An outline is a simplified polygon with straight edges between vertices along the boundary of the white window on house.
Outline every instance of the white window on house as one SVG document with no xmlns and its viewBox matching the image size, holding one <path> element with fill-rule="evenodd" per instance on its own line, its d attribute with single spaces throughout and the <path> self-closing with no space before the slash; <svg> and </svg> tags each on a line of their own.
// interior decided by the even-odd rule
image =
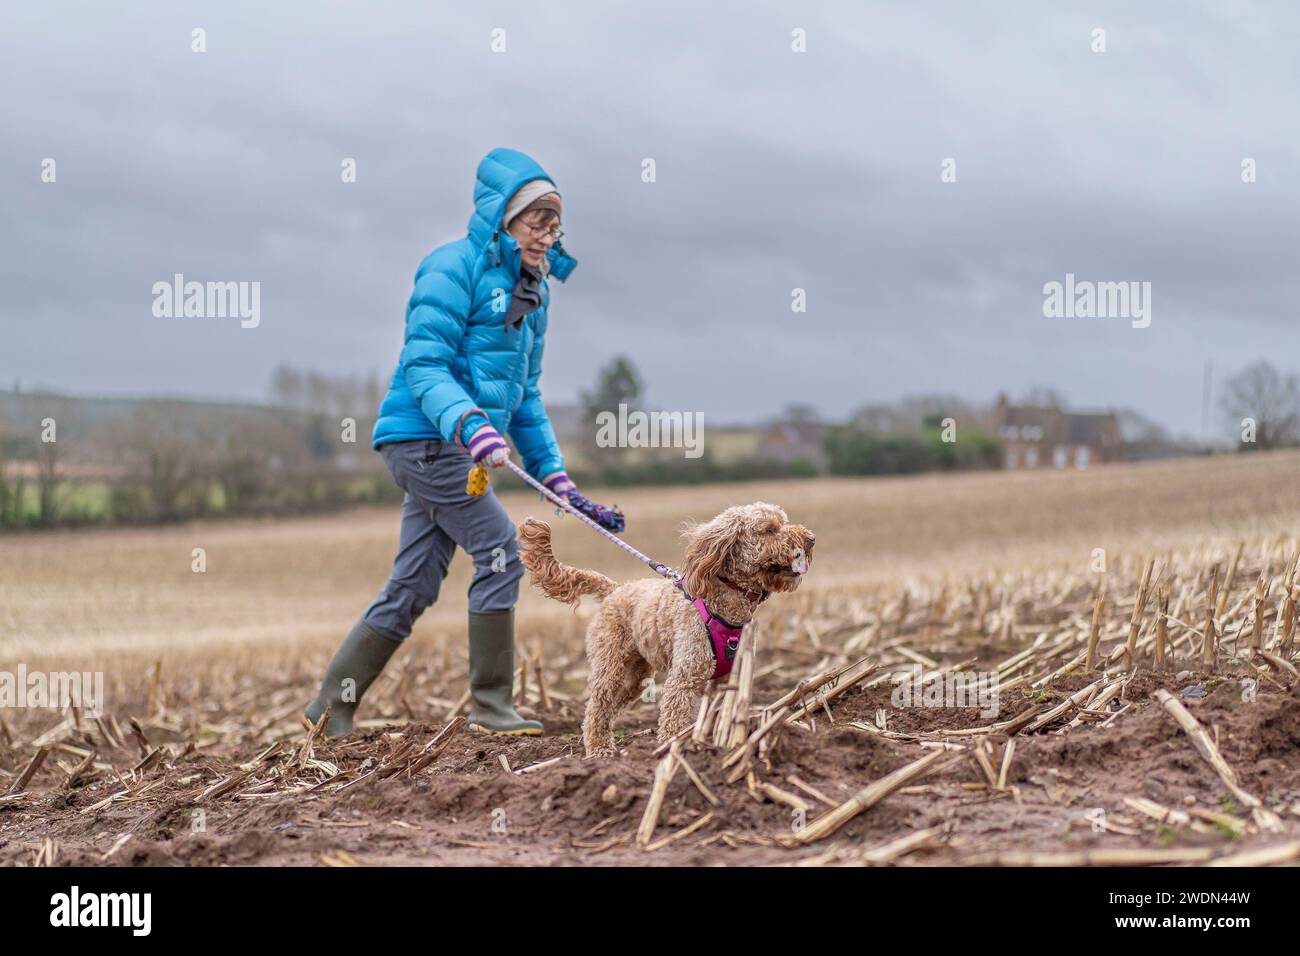
<svg viewBox="0 0 1300 956">
<path fill-rule="evenodd" d="M 1008 447 L 1005 450 L 1005 467 L 1008 469 L 1016 469 L 1018 466 L 1018 458 L 1016 449 Z"/>
<path fill-rule="evenodd" d="M 1076 450 L 1075 462 L 1078 469 L 1085 469 L 1090 465 L 1091 452 L 1090 448 L 1086 446 L 1078 446 Z"/>
<path fill-rule="evenodd" d="M 1028 468 L 1033 468 L 1038 466 L 1038 449 L 1034 447 L 1029 447 L 1025 453 L 1025 466 Z"/>
<path fill-rule="evenodd" d="M 1060 469 L 1064 469 L 1068 463 L 1068 449 L 1064 446 L 1059 445 L 1054 448 L 1053 455 L 1053 463 L 1055 468 Z"/>
</svg>

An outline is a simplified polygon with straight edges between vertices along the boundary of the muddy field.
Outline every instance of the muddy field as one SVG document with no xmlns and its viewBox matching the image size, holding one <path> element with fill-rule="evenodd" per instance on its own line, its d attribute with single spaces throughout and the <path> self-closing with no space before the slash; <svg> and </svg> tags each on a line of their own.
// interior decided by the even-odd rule
<svg viewBox="0 0 1300 956">
<path fill-rule="evenodd" d="M 108 706 L 101 721 L 36 709 L 0 711 L 0 862 L 11 865 L 742 864 L 1268 864 L 1300 861 L 1300 693 L 1296 672 L 1297 541 L 1280 501 L 1247 500 L 1265 479 L 1253 472 L 1222 488 L 1219 514 L 1241 513 L 1242 536 L 1165 522 L 1161 535 L 1092 529 L 1063 539 L 1053 558 L 1021 564 L 935 563 L 935 573 L 900 573 L 806 590 L 764 605 L 732 677 L 707 700 L 691 733 L 668 748 L 655 741 L 654 685 L 621 719 L 619 757 L 584 761 L 578 736 L 586 674 L 580 635 L 590 609 L 560 610 L 521 634 L 520 707 L 547 723 L 541 739 L 489 738 L 464 729 L 466 653 L 454 630 L 404 647 L 364 700 L 358 733 L 322 740 L 299 720 L 333 645 L 268 644 L 255 650 L 199 647 L 113 660 L 106 668 Z M 837 562 L 833 515 L 820 516 L 814 577 Z M 942 696 L 960 682 L 988 690 L 996 677 L 997 699 Z M 915 666 L 925 678 L 914 702 L 900 695 Z M 1104 495 L 1132 477 L 1118 471 L 1101 478 Z M 1020 502 L 1033 515 L 1033 485 Z M 1099 512 L 1083 500 L 1078 520 Z"/>
<path fill-rule="evenodd" d="M 67 865 L 494 864 L 717 864 L 870 862 L 870 850 L 886 847 L 881 863 L 904 857 L 907 863 L 1054 862 L 1034 854 L 1100 852 L 1097 862 L 1121 862 L 1104 852 L 1138 847 L 1149 852 L 1148 862 L 1200 861 L 1284 844 L 1281 860 L 1300 855 L 1300 777 L 1293 754 L 1300 739 L 1300 711 L 1293 696 L 1266 692 L 1247 707 L 1231 685 L 1219 685 L 1192 713 L 1218 730 L 1222 753 L 1234 766 L 1250 768 L 1239 780 L 1285 812 L 1277 831 L 1262 834 L 1148 697 L 1148 689 L 1178 681 L 1146 679 L 1133 689 L 1135 708 L 1107 730 L 1087 726 L 1068 736 L 1034 735 L 1019 742 L 1002 790 L 989 785 L 973 759 L 894 795 L 848 823 L 831 839 L 793 848 L 781 847 L 780 838 L 794 835 L 795 801 L 803 802 L 812 821 L 869 783 L 926 753 L 916 744 L 882 740 L 851 726 L 889 704 L 884 688 L 846 695 L 833 724 L 823 719 L 815 731 L 791 733 L 755 777 L 784 791 L 783 801 L 726 781 L 709 749 L 683 751 L 705 788 L 679 775 L 669 787 L 655 837 L 671 837 L 711 813 L 709 821 L 681 839 L 646 852 L 635 840 L 654 775 L 654 740 L 643 731 L 626 738 L 626 752 L 616 760 L 584 761 L 573 752 L 578 719 L 564 708 L 550 720 L 555 738 L 505 743 L 461 736 L 424 773 L 282 794 L 282 763 L 272 759 L 227 796 L 203 798 L 202 791 L 243 773 L 238 756 L 194 755 L 167 759 L 157 770 L 70 787 L 57 786 L 5 811 L 3 862 L 30 865 L 44 852 Z M 350 782 L 409 739 L 423 746 L 439 726 L 419 723 L 316 747 L 313 757 Z M 1125 806 L 1139 796 L 1169 809 L 1174 822 L 1163 822 Z M 294 787 L 326 781 L 328 772 L 313 763 L 304 773 L 288 767 Z M 888 847 L 901 838 L 914 838 L 916 849 L 896 855 Z"/>
</svg>

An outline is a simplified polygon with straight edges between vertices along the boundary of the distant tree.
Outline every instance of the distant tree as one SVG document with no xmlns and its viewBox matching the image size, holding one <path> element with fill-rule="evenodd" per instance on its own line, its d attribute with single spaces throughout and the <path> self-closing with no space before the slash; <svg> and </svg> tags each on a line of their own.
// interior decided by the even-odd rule
<svg viewBox="0 0 1300 956">
<path fill-rule="evenodd" d="M 641 400 L 643 385 L 640 375 L 631 360 L 623 356 L 617 356 L 598 372 L 596 385 L 593 391 L 580 393 L 584 411 L 592 417 L 601 410 L 616 410 L 619 403 L 625 403 L 631 408 Z"/>
<path fill-rule="evenodd" d="M 305 374 L 305 392 L 303 408 L 312 411 L 324 411 L 330 401 L 331 383 L 329 378 L 323 374 L 310 369 Z"/>
<path fill-rule="evenodd" d="M 362 390 L 366 406 L 377 411 L 385 393 L 383 381 L 372 371 L 367 374 Z"/>
<path fill-rule="evenodd" d="M 58 516 L 58 495 L 60 450 L 57 441 L 39 443 L 38 448 L 37 469 L 38 510 L 37 523 L 44 527 L 54 526 Z"/>
<path fill-rule="evenodd" d="M 384 387 L 373 371 L 364 376 L 352 375 L 331 375 L 310 370 L 301 371 L 282 364 L 273 373 L 270 388 L 273 403 L 294 414 L 315 460 L 323 462 L 332 461 L 348 450 L 339 440 L 345 418 L 354 421 L 354 438 L 363 445 L 371 432 L 384 392 Z"/>
<path fill-rule="evenodd" d="M 1242 443 L 1243 450 L 1254 448 L 1264 450 L 1296 444 L 1300 429 L 1300 381 L 1294 373 L 1282 374 L 1266 360 L 1260 360 L 1244 368 L 1225 383 L 1226 392 L 1221 401 L 1222 408 L 1231 419 L 1234 429 L 1240 428 L 1243 419 L 1252 419 L 1255 424 L 1255 440 L 1254 444 Z"/>
<path fill-rule="evenodd" d="M 584 438 L 588 460 L 617 467 L 626 457 L 626 449 L 619 447 L 598 447 L 599 417 L 605 412 L 617 417 L 620 404 L 626 405 L 629 412 L 638 410 L 643 392 L 643 383 L 640 375 L 631 360 L 624 356 L 617 356 L 599 371 L 594 390 L 580 392 Z"/>
<path fill-rule="evenodd" d="M 271 393 L 272 398 L 275 403 L 288 408 L 300 408 L 305 395 L 305 388 L 302 374 L 295 369 L 285 364 L 278 365 L 272 374 Z"/>
<path fill-rule="evenodd" d="M 870 405 L 860 407 L 852 413 L 847 424 L 857 430 L 868 433 L 887 433 L 895 430 L 898 423 L 895 410 L 885 405 Z"/>
<path fill-rule="evenodd" d="M 195 513 L 199 508 L 206 468 L 204 460 L 209 449 L 194 436 L 175 426 L 176 413 L 171 402 L 145 402 L 135 409 L 129 419 L 113 426 L 113 445 L 117 461 L 125 470 L 124 478 L 114 486 L 112 508 L 115 520 L 175 520 Z"/>
<path fill-rule="evenodd" d="M 335 488 L 326 480 L 331 474 L 329 469 L 313 467 L 313 460 L 321 459 L 311 449 L 312 435 L 304 432 L 298 424 L 281 417 L 251 413 L 221 423 L 203 443 L 208 448 L 206 477 L 221 489 L 224 510 L 230 514 L 279 512 L 302 509 L 322 502 L 310 500 L 310 483 L 321 482 L 318 492 L 326 489 L 331 495 Z"/>
<path fill-rule="evenodd" d="M 850 425 L 829 427 L 823 437 L 823 446 L 827 454 L 829 469 L 832 474 L 849 475 L 884 474 L 902 474 L 920 472 L 936 467 L 925 437 L 916 434 L 872 433 Z"/>
<path fill-rule="evenodd" d="M 11 481 L 8 475 L 7 461 L 10 456 L 11 439 L 9 439 L 0 428 L 0 528 L 16 527 L 23 523 L 23 499 L 25 492 L 25 483 L 21 474 L 17 474 Z"/>
<path fill-rule="evenodd" d="M 1116 411 L 1123 457 L 1127 460 L 1141 460 L 1165 458 L 1191 453 L 1194 449 L 1186 441 L 1175 438 L 1163 426 L 1134 410 L 1125 408 Z"/>
<path fill-rule="evenodd" d="M 892 405 L 873 405 L 861 407 L 851 415 L 848 424 L 864 432 L 883 434 L 916 434 L 927 428 L 937 428 L 944 418 L 952 417 L 963 430 L 981 421 L 984 416 L 958 397 L 939 394 L 928 394 L 907 397 Z"/>
<path fill-rule="evenodd" d="M 820 416 L 815 406 L 809 403 L 795 402 L 786 405 L 781 414 L 781 420 L 786 423 L 797 424 L 814 423 L 820 421 Z"/>
<path fill-rule="evenodd" d="M 63 399 L 50 397 L 41 399 L 32 417 L 34 426 L 40 429 L 41 438 L 35 445 L 37 500 L 38 508 L 36 522 L 43 527 L 51 527 L 57 522 L 59 515 L 60 462 L 64 459 L 64 447 L 72 428 L 70 403 Z M 44 441 L 44 424 L 47 419 L 52 422 L 52 441 Z"/>
<path fill-rule="evenodd" d="M 1025 391 L 1017 404 L 1047 408 L 1066 408 L 1068 404 L 1066 397 L 1056 389 L 1048 386 L 1035 385 Z"/>
</svg>

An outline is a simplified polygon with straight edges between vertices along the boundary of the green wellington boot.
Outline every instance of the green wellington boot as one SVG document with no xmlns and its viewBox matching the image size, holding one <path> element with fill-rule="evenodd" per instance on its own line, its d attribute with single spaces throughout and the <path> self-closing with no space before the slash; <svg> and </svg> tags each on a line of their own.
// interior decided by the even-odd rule
<svg viewBox="0 0 1300 956">
<path fill-rule="evenodd" d="M 332 713 L 326 727 L 326 735 L 331 737 L 350 732 L 353 726 L 353 714 L 360 699 L 398 648 L 401 643 L 385 636 L 362 620 L 358 620 L 334 656 L 324 677 L 318 697 L 307 706 L 304 714 L 313 725 L 319 720 L 328 704 Z"/>
<path fill-rule="evenodd" d="M 472 729 L 498 734 L 540 736 L 544 729 L 542 723 L 520 717 L 513 704 L 514 648 L 514 608 L 503 611 L 487 612 L 469 611 L 470 673 L 471 706 L 468 722 Z"/>
</svg>

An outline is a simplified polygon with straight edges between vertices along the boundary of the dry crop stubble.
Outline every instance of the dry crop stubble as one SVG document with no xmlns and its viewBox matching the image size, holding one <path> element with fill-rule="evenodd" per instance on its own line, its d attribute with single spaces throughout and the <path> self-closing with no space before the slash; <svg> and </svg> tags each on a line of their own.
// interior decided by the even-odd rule
<svg viewBox="0 0 1300 956">
<path fill-rule="evenodd" d="M 586 673 L 581 639 L 587 608 L 575 615 L 527 592 L 520 603 L 521 705 L 548 722 L 542 740 L 478 738 L 459 727 L 467 672 L 462 624 L 467 560 L 461 555 L 436 607 L 365 699 L 360 735 L 328 742 L 303 730 L 297 716 L 338 636 L 383 579 L 396 531 L 395 515 L 373 510 L 310 519 L 12 537 L 0 542 L 0 660 L 69 668 L 100 664 L 108 673 L 108 712 L 102 724 L 41 710 L 6 711 L 0 746 L 0 860 L 20 862 L 516 862 L 1097 863 L 1291 859 L 1300 849 L 1300 721 L 1296 693 L 1296 572 L 1300 455 L 1274 454 L 1057 473 L 771 483 L 619 492 L 636 545 L 671 562 L 679 556 L 679 524 L 742 500 L 771 499 L 818 532 L 818 555 L 805 589 L 765 606 L 745 656 L 681 742 L 666 751 L 653 741 L 654 702 L 639 701 L 620 722 L 622 757 L 583 762 L 577 738 Z M 892 680 L 916 663 L 938 673 L 997 672 L 1001 698 L 995 718 L 968 707 L 896 707 Z M 556 550 L 566 561 L 630 578 L 644 570 L 575 522 L 556 521 Z M 551 515 L 533 495 L 506 495 L 513 518 Z M 207 575 L 188 570 L 193 546 L 208 548 Z M 1106 573 L 1089 570 L 1094 548 L 1106 548 Z M 1206 619 L 1218 637 L 1206 667 Z M 194 810 L 203 809 L 207 829 L 191 830 Z M 1179 701 L 1203 735 L 1167 703 Z"/>
</svg>

